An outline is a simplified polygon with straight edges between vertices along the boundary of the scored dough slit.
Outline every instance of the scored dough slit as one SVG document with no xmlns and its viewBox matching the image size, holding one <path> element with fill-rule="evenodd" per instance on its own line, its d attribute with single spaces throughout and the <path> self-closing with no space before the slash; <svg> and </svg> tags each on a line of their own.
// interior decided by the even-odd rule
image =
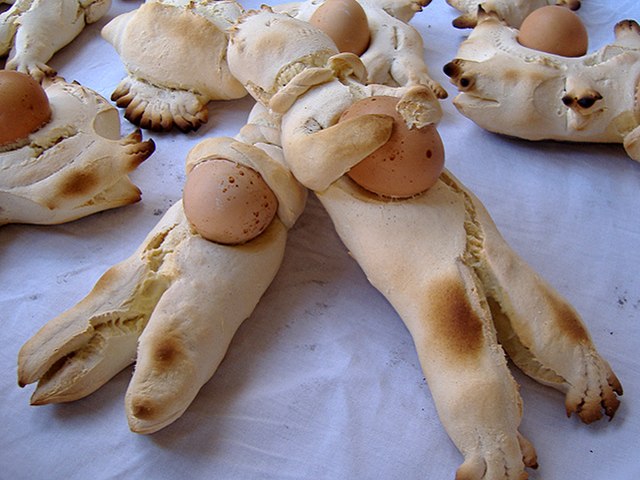
<svg viewBox="0 0 640 480">
<path fill-rule="evenodd" d="M 552 369 L 544 365 L 520 340 L 512 326 L 509 317 L 503 310 L 498 300 L 493 296 L 489 295 L 488 299 L 499 342 L 503 347 L 505 351 L 514 364 L 527 375 L 540 383 L 551 386 L 557 389 L 563 389 L 563 385 L 567 383 L 565 379 Z"/>
<path fill-rule="evenodd" d="M 463 190 L 444 172 L 441 178 L 449 187 L 459 195 L 463 197 L 465 210 L 465 217 L 464 228 L 467 234 L 467 246 L 463 260 L 465 264 L 472 268 L 484 290 L 484 293 L 497 335 L 498 341 L 514 364 L 520 368 L 524 373 L 541 383 L 562 390 L 567 381 L 552 369 L 544 365 L 521 341 L 511 323 L 508 311 L 508 300 L 487 263 L 483 261 L 484 245 L 485 240 L 482 225 L 477 217 L 473 202 L 469 195 Z"/>
</svg>

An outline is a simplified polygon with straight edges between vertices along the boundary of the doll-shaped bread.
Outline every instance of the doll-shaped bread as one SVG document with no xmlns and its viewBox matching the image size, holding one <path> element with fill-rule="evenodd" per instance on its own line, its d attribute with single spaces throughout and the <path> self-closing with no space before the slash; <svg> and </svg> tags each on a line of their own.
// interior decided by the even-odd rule
<svg viewBox="0 0 640 480">
<path fill-rule="evenodd" d="M 40 81 L 45 75 L 54 75 L 54 70 L 46 64 L 57 51 L 68 44 L 84 29 L 85 25 L 96 22 L 107 12 L 111 4 L 111 0 L 91 0 L 87 1 L 71 0 L 14 0 L 12 4 L 7 11 L 0 14 L 0 57 L 7 56 L 6 68 L 26 73 Z"/>
<path fill-rule="evenodd" d="M 598 354 L 583 323 L 572 307 L 521 260 L 503 240 L 482 204 L 446 170 L 428 188 L 398 196 L 373 193 L 353 181 L 352 170 L 390 142 L 400 117 L 406 129 L 426 129 L 439 119 L 438 110 L 414 89 L 396 89 L 359 83 L 364 76 L 356 59 L 331 50 L 321 32 L 300 21 L 265 10 L 245 15 L 231 34 L 228 57 L 231 70 L 279 124 L 285 160 L 299 180 L 314 191 L 327 210 L 343 242 L 376 288 L 387 297 L 408 327 L 443 424 L 465 459 L 456 476 L 457 480 L 526 479 L 525 466 L 537 466 L 535 449 L 519 432 L 522 404 L 516 383 L 508 370 L 505 352 L 532 378 L 566 392 L 565 411 L 574 412 L 587 423 L 606 415 L 614 416 L 622 388 L 606 361 Z M 387 113 L 367 113 L 348 118 L 344 113 L 364 101 L 378 103 L 393 96 L 394 111 Z M 270 45 L 280 55 L 264 65 L 259 58 L 257 45 Z M 284 42 L 286 37 L 305 39 L 293 46 Z M 435 158 L 435 147 L 421 154 Z"/>
<path fill-rule="evenodd" d="M 392 1 L 386 0 L 310 0 L 297 4 L 287 4 L 283 7 L 273 7 L 277 11 L 283 11 L 297 18 L 308 22 L 329 34 L 341 52 L 350 52 L 359 55 L 367 71 L 367 82 L 392 86 L 424 85 L 430 88 L 438 98 L 446 98 L 447 93 L 441 85 L 430 77 L 424 59 L 425 55 L 422 37 L 418 31 L 408 23 L 414 15 L 431 2 L 425 1 L 419 3 L 413 0 Z"/>
<path fill-rule="evenodd" d="M 251 313 L 278 270 L 284 253 L 287 232 L 304 208 L 306 192 L 282 165 L 279 150 L 230 138 L 203 140 L 189 152 L 187 160 L 187 185 L 193 180 L 200 184 L 194 196 L 185 190 L 184 201 L 175 203 L 132 255 L 106 272 L 87 296 L 75 306 L 44 325 L 21 349 L 18 361 L 18 378 L 21 385 L 38 382 L 31 401 L 35 405 L 72 401 L 92 393 L 125 367 L 135 361 L 135 369 L 124 399 L 130 428 L 137 433 L 153 433 L 178 419 L 219 366 L 238 327 Z M 227 227 L 235 230 L 237 243 L 222 243 L 201 235 L 202 217 L 212 212 L 198 212 L 198 195 L 214 191 L 230 200 L 244 175 L 267 186 L 274 215 L 246 237 L 245 226 L 237 222 L 236 211 L 229 211 L 225 201 L 220 207 L 227 210 Z M 234 171 L 223 178 L 209 173 L 209 167 L 217 165 Z M 242 214 L 253 217 L 253 210 Z"/>
<path fill-rule="evenodd" d="M 549 53 L 524 46 L 518 40 L 518 30 L 507 26 L 494 15 L 481 12 L 478 25 L 460 46 L 455 59 L 443 68 L 460 91 L 453 101 L 460 112 L 483 128 L 493 132 L 530 140 L 554 140 L 580 142 L 622 143 L 628 155 L 635 160 L 640 160 L 640 106 L 638 91 L 640 80 L 640 28 L 634 20 L 621 21 L 615 27 L 615 41 L 589 54 L 571 57 Z"/>
<path fill-rule="evenodd" d="M 580 0 L 447 0 L 447 3 L 459 11 L 461 15 L 452 21 L 453 25 L 458 28 L 472 28 L 476 26 L 478 19 L 478 11 L 480 6 L 485 12 L 493 12 L 507 24 L 514 27 L 519 27 L 524 19 L 534 10 L 549 5 L 558 5 L 565 6 L 573 10 L 577 10 L 581 5 Z"/>
<path fill-rule="evenodd" d="M 0 225 L 11 223 L 56 224 L 73 220 L 100 211 L 133 203 L 140 199 L 140 192 L 127 175 L 149 156 L 155 149 L 153 140 L 142 141 L 139 129 L 122 138 L 120 131 L 120 118 L 116 108 L 94 91 L 76 83 L 69 83 L 58 77 L 44 80 L 44 90 L 28 75 L 12 71 L 2 71 L 0 75 L 0 94 L 3 104 L 0 120 L 0 163 L 2 171 L 0 178 Z M 30 90 L 22 90 L 31 83 L 36 86 Z"/>
<path fill-rule="evenodd" d="M 111 97 L 119 107 L 125 108 L 125 117 L 133 123 L 143 128 L 154 130 L 170 130 L 174 126 L 185 132 L 196 129 L 208 120 L 207 104 L 213 100 L 225 100 L 241 98 L 247 94 L 242 85 L 230 75 L 225 60 L 227 40 L 227 30 L 242 11 L 242 7 L 233 0 L 184 2 L 179 0 L 151 0 L 144 3 L 137 9 L 116 17 L 103 28 L 102 36 L 115 47 L 128 74 L 116 88 Z"/>
</svg>

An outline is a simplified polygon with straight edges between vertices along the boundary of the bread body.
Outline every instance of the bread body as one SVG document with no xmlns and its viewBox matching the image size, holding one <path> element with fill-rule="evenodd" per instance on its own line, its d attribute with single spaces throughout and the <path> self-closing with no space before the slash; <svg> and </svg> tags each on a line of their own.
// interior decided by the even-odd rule
<svg viewBox="0 0 640 480">
<path fill-rule="evenodd" d="M 207 104 L 213 100 L 225 100 L 241 98 L 246 95 L 246 89 L 230 74 L 226 61 L 227 31 L 242 11 L 242 7 L 233 0 L 214 2 L 201 1 L 187 3 L 166 1 L 146 1 L 138 9 L 120 15 L 103 27 L 102 36 L 113 45 L 124 65 L 127 75 L 113 92 L 112 99 L 125 109 L 125 117 L 141 127 L 156 130 L 168 130 L 175 126 L 184 131 L 194 130 L 208 120 Z"/>
<path fill-rule="evenodd" d="M 445 66 L 445 71 L 461 92 L 454 98 L 454 104 L 461 113 L 489 131 L 530 140 L 553 140 L 583 142 L 623 143 L 630 157 L 640 160 L 640 148 L 638 144 L 640 116 L 636 93 L 640 78 L 640 28 L 635 21 L 620 21 L 615 28 L 616 38 L 615 42 L 583 57 L 563 57 L 530 49 L 519 44 L 517 40 L 517 30 L 507 26 L 493 15 L 484 14 L 468 39 L 461 44 L 454 60 Z"/>
<path fill-rule="evenodd" d="M 3 173 L 0 179 L 0 225 L 8 223 L 57 224 L 76 219 L 100 211 L 133 203 L 140 199 L 140 191 L 129 179 L 128 174 L 133 170 L 155 150 L 153 141 L 143 141 L 140 132 L 136 131 L 122 138 L 120 134 L 120 119 L 116 109 L 97 93 L 85 87 L 57 78 L 51 81 L 45 81 L 45 88 L 52 110 L 52 120 L 30 135 L 27 144 L 21 147 L 0 152 L 0 163 Z"/>
</svg>

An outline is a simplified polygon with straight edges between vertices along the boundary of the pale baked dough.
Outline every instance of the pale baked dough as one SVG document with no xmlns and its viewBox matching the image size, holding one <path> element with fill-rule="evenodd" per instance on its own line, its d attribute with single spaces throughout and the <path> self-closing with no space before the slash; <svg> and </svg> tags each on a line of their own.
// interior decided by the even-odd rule
<svg viewBox="0 0 640 480">
<path fill-rule="evenodd" d="M 445 66 L 445 72 L 461 92 L 454 98 L 454 104 L 461 113 L 489 131 L 530 140 L 555 140 L 581 142 L 623 143 L 628 155 L 635 160 L 640 160 L 640 106 L 638 90 L 640 83 L 640 28 L 634 20 L 623 20 L 614 27 L 616 41 L 582 57 L 563 57 L 534 50 L 520 45 L 517 40 L 518 31 L 504 24 L 494 14 L 481 14 L 478 25 L 461 45 L 454 60 Z"/>
<path fill-rule="evenodd" d="M 278 215 L 262 234 L 245 244 L 232 246 L 213 243 L 198 235 L 185 217 L 181 200 L 172 206 L 131 257 L 109 269 L 81 302 L 44 325 L 20 350 L 18 361 L 18 379 L 21 385 L 39 382 L 30 401 L 35 405 L 73 401 L 92 393 L 121 370 L 135 361 L 135 369 L 125 396 L 125 406 L 131 431 L 147 434 L 160 430 L 180 417 L 202 387 L 217 370 L 238 327 L 251 313 L 278 270 L 283 257 L 288 229 L 302 212 L 306 199 L 306 191 L 283 166 L 277 149 L 252 145 L 229 137 L 202 141 L 190 151 L 187 160 L 187 171 L 200 162 L 223 158 L 257 169 L 279 200 Z"/>
<path fill-rule="evenodd" d="M 8 10 L 0 14 L 0 57 L 8 55 L 5 68 L 26 73 L 40 81 L 46 75 L 54 75 L 55 72 L 47 63 L 57 51 L 68 44 L 84 29 L 85 25 L 96 22 L 107 12 L 111 5 L 111 0 L 16 0 L 11 6 Z"/>
<path fill-rule="evenodd" d="M 295 177 L 307 187 L 317 191 L 323 190 L 357 163 L 388 140 L 392 126 L 392 117 L 381 115 L 366 115 L 336 124 L 342 112 L 357 100 L 374 95 L 388 95 L 400 98 L 399 109 L 408 124 L 419 127 L 438 122 L 442 114 L 440 103 L 430 88 L 421 85 L 397 87 L 375 84 L 365 84 L 366 70 L 359 57 L 349 53 L 338 53 L 334 44 L 326 35 L 306 22 L 280 13 L 276 13 L 265 7 L 259 11 L 247 13 L 232 31 L 228 51 L 228 62 L 233 75 L 240 80 L 253 97 L 280 117 L 281 138 L 285 159 Z M 301 42 L 289 42 L 288 38 L 302 38 Z M 262 50 L 272 51 L 272 55 L 261 55 Z M 323 142 L 315 141 L 318 137 L 324 138 Z"/>
<path fill-rule="evenodd" d="M 125 117 L 138 126 L 153 130 L 169 130 L 174 127 L 186 132 L 197 128 L 208 120 L 207 104 L 213 100 L 225 100 L 241 98 L 247 94 L 244 88 L 229 72 L 225 59 L 227 43 L 227 30 L 242 12 L 242 7 L 233 0 L 212 1 L 149 0 L 135 10 L 118 16 L 102 28 L 102 36 L 113 45 L 128 73 L 114 91 L 111 98 L 120 107 L 125 108 Z"/>
<path fill-rule="evenodd" d="M 458 28 L 472 28 L 476 26 L 479 6 L 486 12 L 492 12 L 496 14 L 506 23 L 511 26 L 518 28 L 526 17 L 534 10 L 541 7 L 549 5 L 563 5 L 568 7 L 572 10 L 577 10 L 581 4 L 580 0 L 447 0 L 447 3 L 459 11 L 461 15 L 452 21 L 453 25 Z"/>
<path fill-rule="evenodd" d="M 535 448 L 518 432 L 522 407 L 517 386 L 508 369 L 503 348 L 515 364 L 535 380 L 564 391 L 567 414 L 574 412 L 587 424 L 606 415 L 613 417 L 619 403 L 616 394 L 622 394 L 621 385 L 608 364 L 597 352 L 584 325 L 573 308 L 513 252 L 500 235 L 489 215 L 477 198 L 446 170 L 436 185 L 423 194 L 409 200 L 397 201 L 384 200 L 366 192 L 345 176 L 317 195 L 329 214 L 340 237 L 369 280 L 392 304 L 410 331 L 441 421 L 465 459 L 456 476 L 458 480 L 527 478 L 523 466 L 536 466 Z"/>
<path fill-rule="evenodd" d="M 30 135 L 26 143 L 20 147 L 3 149 L 0 154 L 0 225 L 11 223 L 55 224 L 66 222 L 100 211 L 133 203 L 140 199 L 140 191 L 129 179 L 128 174 L 150 155 L 155 147 L 152 140 L 142 141 L 139 129 L 122 138 L 120 132 L 120 120 L 117 110 L 97 93 L 76 83 L 69 83 L 57 77 L 51 80 L 45 79 L 43 85 L 51 106 L 52 118 L 47 124 Z"/>
<path fill-rule="evenodd" d="M 367 70 L 366 82 L 394 86 L 424 85 L 430 88 L 439 99 L 447 98 L 447 93 L 441 85 L 430 77 L 425 60 L 425 51 L 422 37 L 418 31 L 408 23 L 414 15 L 431 2 L 428 0 L 419 2 L 414 0 L 357 0 L 366 14 L 371 38 L 368 48 L 360 57 Z M 308 21 L 317 9 L 324 4 L 324 0 L 309 0 L 302 3 L 274 7 L 274 11 L 287 13 L 301 20 Z"/>
<path fill-rule="evenodd" d="M 396 89 L 359 83 L 364 74 L 356 56 L 334 54 L 322 34 L 302 22 L 264 9 L 243 16 L 232 33 L 229 46 L 229 68 L 263 106 L 259 131 L 272 138 L 279 125 L 285 160 L 301 183 L 314 191 L 328 212 L 343 242 L 375 287 L 391 302 L 411 333 L 443 425 L 465 458 L 456 480 L 520 480 L 528 478 L 524 468 L 538 465 L 534 448 L 518 431 L 522 410 L 518 388 L 507 366 L 505 350 L 530 377 L 565 392 L 566 413 L 576 412 L 585 423 L 616 413 L 622 388 L 606 361 L 600 357 L 576 311 L 536 274 L 505 243 L 482 204 L 446 170 L 436 185 L 426 192 L 409 199 L 386 200 L 362 190 L 343 173 L 388 139 L 389 122 L 386 115 L 366 115 L 338 123 L 339 115 L 357 99 L 381 93 L 400 95 L 399 111 L 408 125 L 422 126 L 439 120 L 432 90 Z M 258 55 L 258 46 L 278 45 L 278 64 L 263 64 Z M 305 38 L 301 44 L 285 43 L 286 38 Z"/>
</svg>

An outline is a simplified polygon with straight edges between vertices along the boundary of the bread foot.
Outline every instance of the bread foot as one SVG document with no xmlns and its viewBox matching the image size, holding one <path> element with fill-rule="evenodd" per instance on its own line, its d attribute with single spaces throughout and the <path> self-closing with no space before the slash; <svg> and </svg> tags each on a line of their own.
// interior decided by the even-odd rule
<svg viewBox="0 0 640 480">
<path fill-rule="evenodd" d="M 106 13 L 110 6 L 110 0 L 97 0 L 82 2 L 75 0 L 16 0 L 8 10 L 0 15 L 0 56 L 8 54 L 6 68 L 28 74 L 40 82 L 45 76 L 55 76 L 55 71 L 46 64 L 56 52 L 69 43 L 84 29 L 85 25 L 97 21 Z"/>
<path fill-rule="evenodd" d="M 111 99 L 116 102 L 117 106 L 125 109 L 124 116 L 130 122 L 143 128 L 155 131 L 170 131 L 175 125 L 182 133 L 197 130 L 200 126 L 208 121 L 208 99 L 191 91 L 183 90 L 171 90 L 153 85 L 127 76 L 119 84 L 112 94 Z"/>
</svg>

